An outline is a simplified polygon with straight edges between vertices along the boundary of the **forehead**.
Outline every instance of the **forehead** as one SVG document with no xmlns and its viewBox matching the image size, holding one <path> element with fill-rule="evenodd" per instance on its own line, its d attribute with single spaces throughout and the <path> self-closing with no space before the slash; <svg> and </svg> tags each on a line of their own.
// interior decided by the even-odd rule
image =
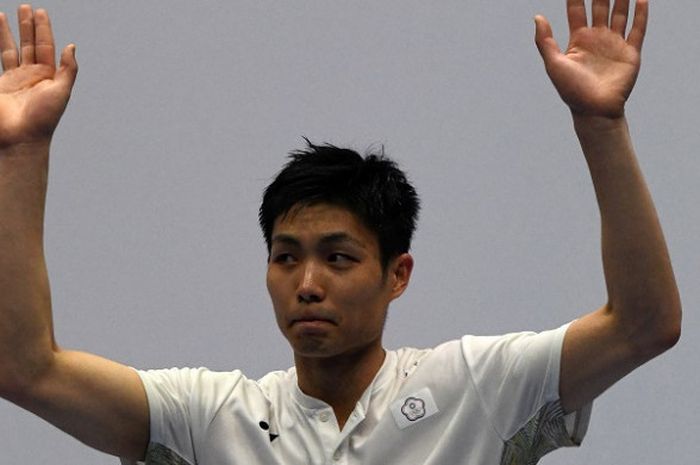
<svg viewBox="0 0 700 465">
<path fill-rule="evenodd" d="M 304 206 L 295 206 L 285 215 L 281 215 L 275 220 L 272 232 L 272 239 L 274 244 L 275 237 L 280 235 L 293 236 L 301 241 L 307 240 L 311 241 L 332 235 L 344 234 L 359 242 L 366 247 L 378 249 L 378 241 L 376 235 L 363 224 L 359 217 L 346 208 L 330 204 L 323 203 Z"/>
</svg>

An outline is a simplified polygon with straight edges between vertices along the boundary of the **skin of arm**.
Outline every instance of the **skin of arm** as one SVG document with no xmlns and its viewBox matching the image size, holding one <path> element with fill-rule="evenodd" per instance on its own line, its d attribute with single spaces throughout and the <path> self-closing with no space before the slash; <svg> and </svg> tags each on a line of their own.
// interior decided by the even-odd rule
<svg viewBox="0 0 700 465">
<path fill-rule="evenodd" d="M 142 459 L 149 439 L 148 410 L 144 389 L 136 372 L 125 366 L 88 354 L 61 349 L 54 340 L 49 281 L 43 247 L 43 227 L 49 164 L 49 152 L 52 135 L 67 104 L 77 73 L 75 47 L 71 44 L 62 50 L 58 68 L 56 67 L 54 42 L 48 15 L 43 9 L 34 11 L 28 4 L 18 8 L 20 43 L 16 46 L 5 15 L 0 12 L 0 53 L 4 72 L 0 77 L 0 396 L 36 414 L 87 444 L 105 452 L 132 459 Z"/>
<path fill-rule="evenodd" d="M 636 158 L 624 112 L 624 105 L 632 90 L 639 71 L 641 51 L 648 21 L 649 0 L 636 0 L 632 25 L 625 38 L 630 0 L 617 0 L 612 7 L 608 0 L 593 0 L 589 27 L 584 0 L 567 0 L 570 40 L 566 52 L 562 53 L 553 38 L 550 25 L 544 17 L 536 16 L 536 42 L 549 76 L 561 97 L 571 110 L 575 129 L 591 175 L 601 217 L 602 257 L 608 300 L 601 308 L 573 322 L 565 336 L 561 362 L 560 393 L 562 405 L 567 412 L 578 410 L 632 370 L 673 346 L 680 337 L 681 303 L 664 237 L 651 196 Z"/>
</svg>

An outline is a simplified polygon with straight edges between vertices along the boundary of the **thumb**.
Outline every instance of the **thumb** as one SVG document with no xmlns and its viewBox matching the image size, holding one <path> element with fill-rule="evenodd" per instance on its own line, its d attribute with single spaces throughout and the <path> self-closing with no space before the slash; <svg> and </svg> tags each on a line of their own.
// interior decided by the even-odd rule
<svg viewBox="0 0 700 465">
<path fill-rule="evenodd" d="M 75 55 L 75 50 L 76 48 L 74 44 L 70 44 L 64 48 L 61 54 L 59 68 L 56 73 L 55 80 L 60 82 L 70 90 L 73 86 L 77 75 L 78 67 Z"/>
<path fill-rule="evenodd" d="M 553 36 L 551 26 L 547 19 L 544 16 L 538 15 L 535 18 L 535 42 L 540 54 L 542 57 L 546 66 L 556 55 L 560 54 L 560 50 Z"/>
</svg>

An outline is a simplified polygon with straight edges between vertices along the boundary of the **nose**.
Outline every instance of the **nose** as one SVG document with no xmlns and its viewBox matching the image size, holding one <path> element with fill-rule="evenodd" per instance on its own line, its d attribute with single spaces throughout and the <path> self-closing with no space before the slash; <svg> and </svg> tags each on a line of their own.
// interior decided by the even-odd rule
<svg viewBox="0 0 700 465">
<path fill-rule="evenodd" d="M 320 302 L 324 299 L 325 295 L 321 280 L 322 271 L 318 265 L 311 260 L 309 260 L 304 266 L 302 270 L 302 276 L 297 291 L 297 298 L 300 303 L 305 303 Z"/>
</svg>

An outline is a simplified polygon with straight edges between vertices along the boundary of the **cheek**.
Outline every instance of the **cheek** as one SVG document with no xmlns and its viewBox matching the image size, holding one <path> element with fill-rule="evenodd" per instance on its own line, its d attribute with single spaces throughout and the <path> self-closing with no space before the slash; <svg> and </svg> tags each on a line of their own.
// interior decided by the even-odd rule
<svg viewBox="0 0 700 465">
<path fill-rule="evenodd" d="M 284 301 L 284 292 L 283 281 L 282 283 L 277 275 L 274 272 L 268 271 L 266 281 L 267 290 L 272 302 L 274 308 L 276 313 L 277 313 L 280 306 Z"/>
<path fill-rule="evenodd" d="M 270 267 L 267 272 L 266 277 L 266 284 L 269 294 L 273 297 L 280 296 L 284 293 L 284 289 L 290 285 L 290 277 L 286 274 L 282 272 L 274 267 Z"/>
<path fill-rule="evenodd" d="M 344 308 L 350 309 L 349 316 L 357 316 L 359 320 L 376 319 L 380 319 L 384 313 L 384 309 L 388 303 L 385 295 L 386 293 L 383 286 L 375 280 L 363 280 L 351 283 L 347 282 L 343 284 L 336 294 L 339 304 Z"/>
<path fill-rule="evenodd" d="M 279 281 L 275 279 L 274 274 L 268 271 L 266 281 L 267 288 L 274 311 L 275 319 L 280 330 L 284 332 L 285 325 L 284 322 L 284 299 L 280 288 Z"/>
<path fill-rule="evenodd" d="M 266 274 L 266 285 L 268 292 L 268 294 L 272 297 L 274 293 L 274 282 L 273 278 L 272 273 L 269 269 Z"/>
</svg>

